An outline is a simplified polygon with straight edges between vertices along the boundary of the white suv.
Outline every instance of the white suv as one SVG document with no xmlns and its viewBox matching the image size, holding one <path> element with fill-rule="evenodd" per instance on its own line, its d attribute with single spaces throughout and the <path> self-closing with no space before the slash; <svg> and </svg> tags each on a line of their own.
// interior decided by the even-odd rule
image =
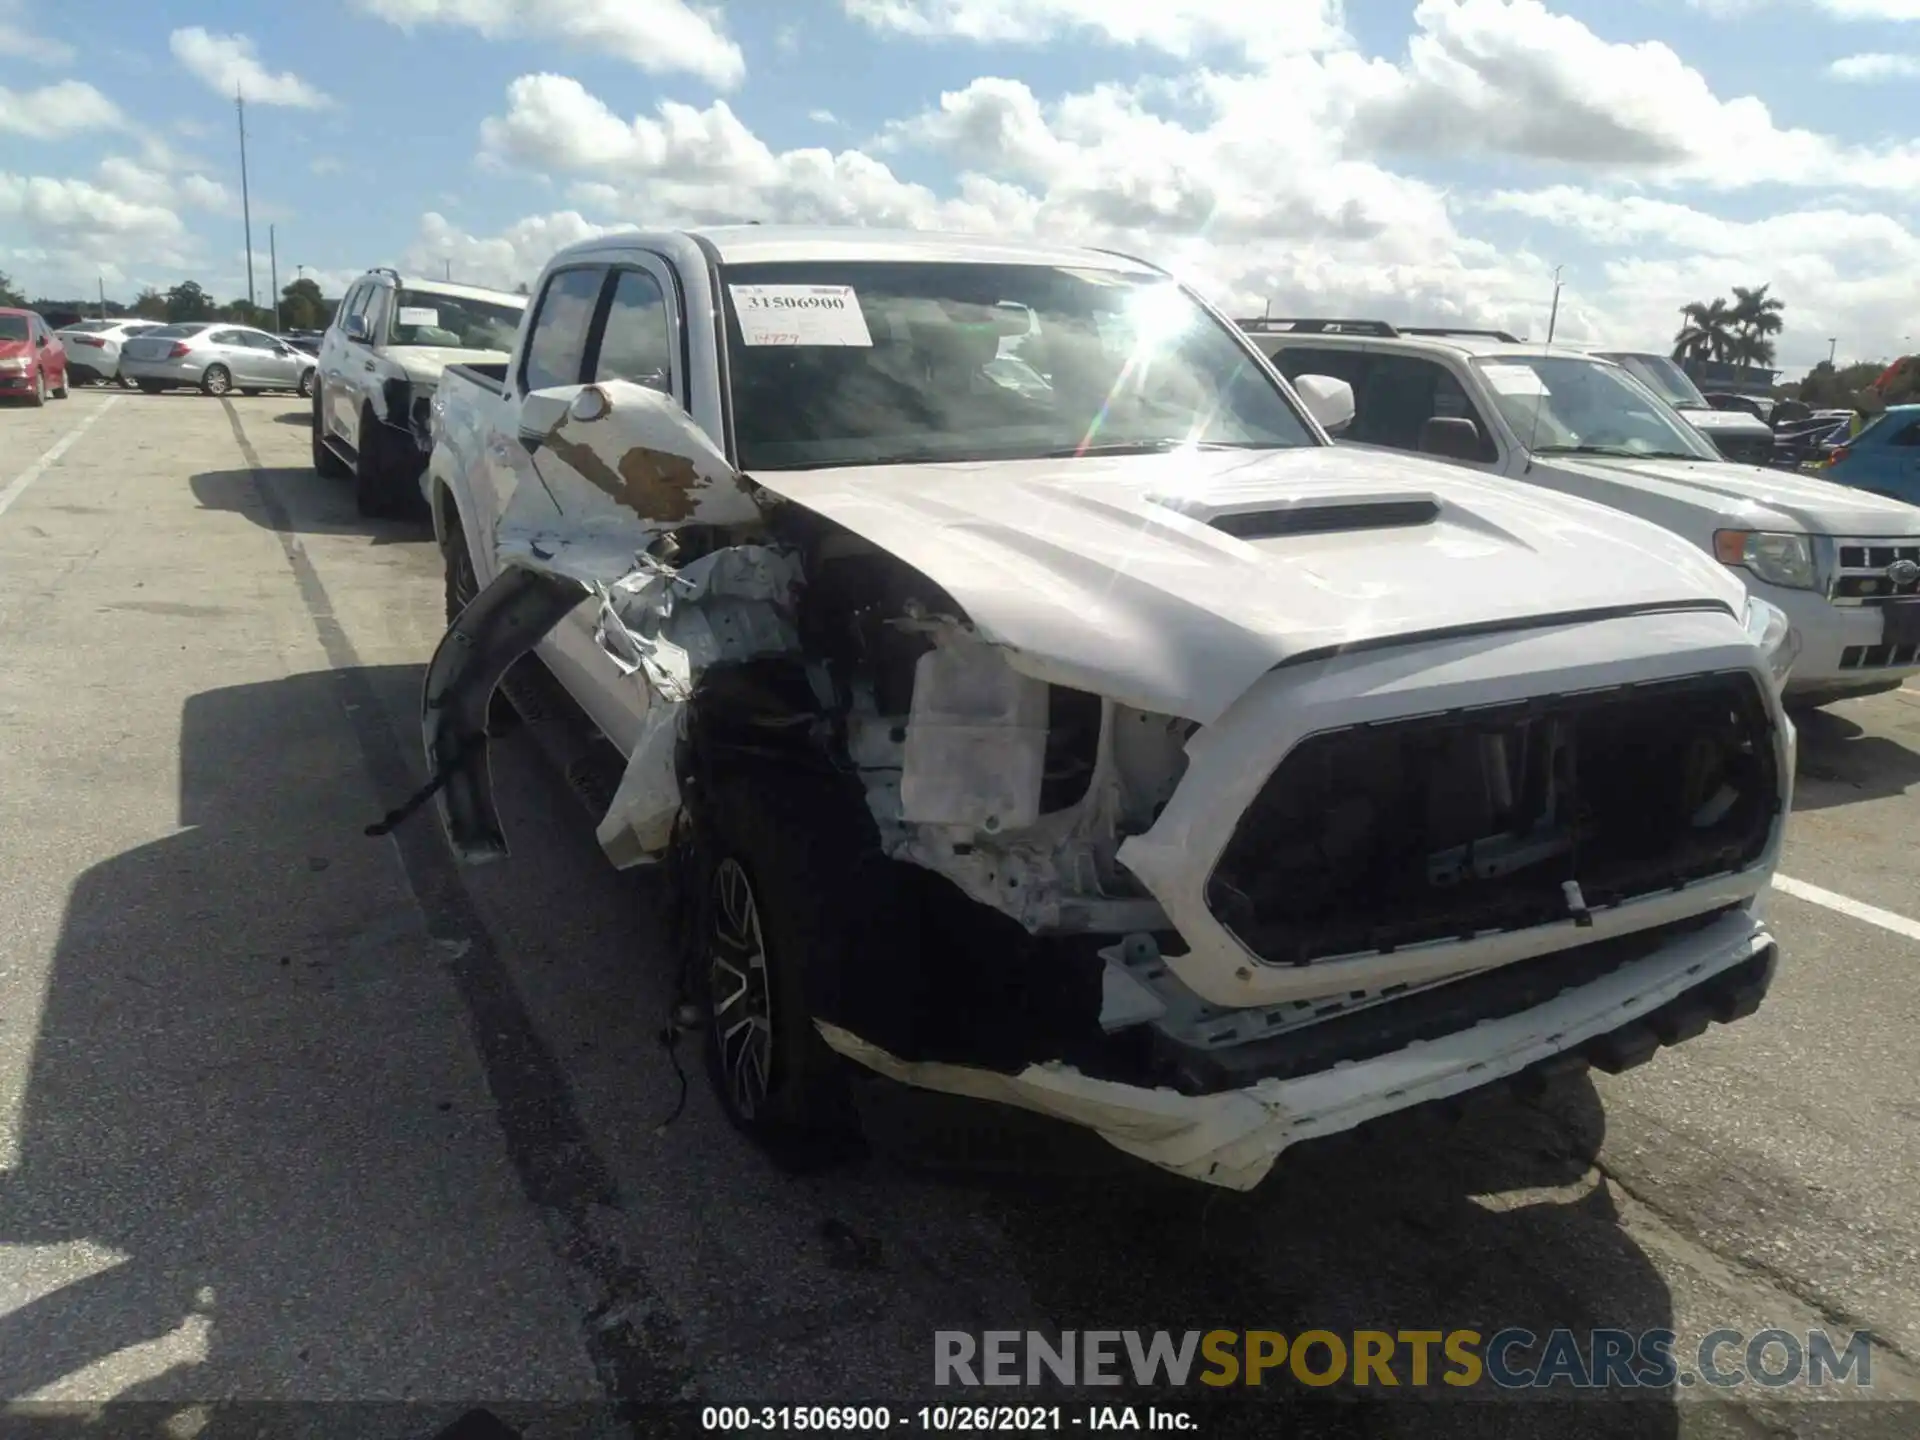
<svg viewBox="0 0 1920 1440">
<path fill-rule="evenodd" d="M 401 514 L 419 503 L 418 481 L 430 450 L 430 406 L 442 372 L 448 364 L 505 363 L 527 302 L 525 295 L 447 282 L 408 278 L 389 268 L 369 271 L 344 296 L 319 348 L 319 377 L 313 391 L 313 465 L 322 476 L 354 476 L 359 513 L 372 517 Z"/>
<path fill-rule="evenodd" d="M 1670 405 L 1618 364 L 1569 348 L 1526 343 L 1497 331 L 1399 327 L 1373 320 L 1260 318 L 1238 323 L 1289 378 L 1311 373 L 1349 382 L 1357 407 L 1343 441 L 1434 456 L 1512 480 L 1598 501 L 1675 531 L 1742 576 L 1750 593 L 1788 613 L 1801 647 L 1786 692 L 1796 708 L 1895 688 L 1920 670 L 1920 508 L 1793 472 L 1729 462 Z"/>
</svg>

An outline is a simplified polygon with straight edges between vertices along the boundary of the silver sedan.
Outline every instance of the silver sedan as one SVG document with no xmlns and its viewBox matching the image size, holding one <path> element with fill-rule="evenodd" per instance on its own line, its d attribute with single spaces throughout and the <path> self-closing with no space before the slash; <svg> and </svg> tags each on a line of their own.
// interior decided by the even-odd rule
<svg viewBox="0 0 1920 1440">
<path fill-rule="evenodd" d="M 224 395 L 236 389 L 251 394 L 270 389 L 310 394 L 317 361 L 264 331 L 217 322 L 196 322 L 166 326 L 125 342 L 120 353 L 120 373 L 149 394 L 172 388 L 193 387 L 212 395 Z"/>
</svg>

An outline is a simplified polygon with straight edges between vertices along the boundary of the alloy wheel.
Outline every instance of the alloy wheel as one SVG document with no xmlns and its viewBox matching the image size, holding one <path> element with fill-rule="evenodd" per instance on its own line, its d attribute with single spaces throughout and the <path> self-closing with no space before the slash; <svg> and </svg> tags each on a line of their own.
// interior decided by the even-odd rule
<svg viewBox="0 0 1920 1440">
<path fill-rule="evenodd" d="M 729 855 L 714 870 L 708 976 L 713 1032 L 723 1075 L 732 1104 L 742 1119 L 753 1120 L 767 1098 L 773 1059 L 771 998 L 766 949 L 752 883 L 745 869 Z"/>
</svg>

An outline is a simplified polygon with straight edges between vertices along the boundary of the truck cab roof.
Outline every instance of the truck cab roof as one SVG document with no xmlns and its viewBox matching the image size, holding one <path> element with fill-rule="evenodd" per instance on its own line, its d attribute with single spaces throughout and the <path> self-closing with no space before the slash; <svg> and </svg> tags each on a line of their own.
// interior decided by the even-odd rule
<svg viewBox="0 0 1920 1440">
<path fill-rule="evenodd" d="M 559 252 L 555 260 L 625 248 L 676 250 L 690 241 L 712 262 L 729 265 L 820 261 L 960 263 L 1058 266 L 1113 271 L 1148 277 L 1166 274 L 1158 267 L 1118 252 L 939 232 L 852 227 L 744 224 L 690 228 L 685 230 L 619 232 L 582 241 Z"/>
</svg>

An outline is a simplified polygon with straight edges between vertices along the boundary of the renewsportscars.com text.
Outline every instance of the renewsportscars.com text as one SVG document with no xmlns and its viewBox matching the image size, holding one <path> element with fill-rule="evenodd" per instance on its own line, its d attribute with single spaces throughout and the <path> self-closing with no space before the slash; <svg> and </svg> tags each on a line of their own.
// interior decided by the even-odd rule
<svg viewBox="0 0 1920 1440">
<path fill-rule="evenodd" d="M 1716 1388 L 1871 1387 L 1872 1338 L 1869 1332 L 1715 1330 L 1684 1348 L 1674 1331 L 1613 1329 L 1532 1331 L 1511 1327 L 1487 1334 L 1474 1330 L 1327 1331 L 1065 1331 L 1056 1336 L 1034 1331 L 935 1332 L 936 1386 L 1163 1386 L 1258 1387 L 1264 1385 L 1387 1387 L 1438 1385 L 1511 1389 L 1662 1389 L 1700 1385 Z"/>
</svg>

